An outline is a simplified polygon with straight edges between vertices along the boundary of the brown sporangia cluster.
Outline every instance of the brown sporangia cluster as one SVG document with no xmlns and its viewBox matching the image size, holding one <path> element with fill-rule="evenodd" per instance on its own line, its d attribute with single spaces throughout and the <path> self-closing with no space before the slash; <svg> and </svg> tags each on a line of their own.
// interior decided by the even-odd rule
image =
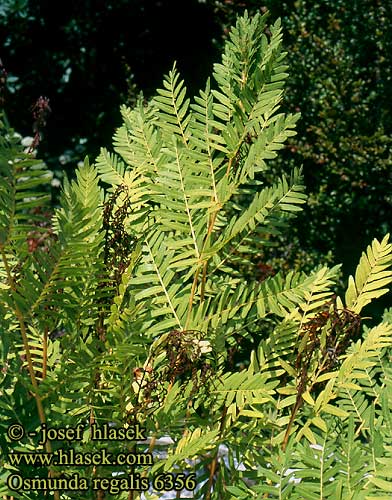
<svg viewBox="0 0 392 500">
<path fill-rule="evenodd" d="M 147 367 L 134 369 L 133 373 L 134 381 L 140 390 L 137 404 L 133 406 L 133 411 L 148 413 L 155 411 L 163 404 L 169 387 L 179 380 L 184 383 L 191 381 L 193 385 L 190 397 L 198 393 L 200 388 L 213 379 L 215 371 L 212 360 L 205 356 L 206 352 L 202 332 L 195 330 L 171 330 L 166 338 L 150 356 L 151 362 Z M 162 365 L 152 368 L 153 360 L 157 358 L 164 351 L 166 359 Z"/>
<path fill-rule="evenodd" d="M 40 142 L 42 138 L 42 131 L 46 125 L 47 118 L 51 112 L 51 109 L 49 105 L 49 99 L 46 97 L 40 96 L 33 106 L 31 108 L 32 113 L 34 122 L 33 123 L 33 128 L 34 136 L 33 141 L 29 148 L 28 153 L 32 153 L 36 149 Z"/>
<path fill-rule="evenodd" d="M 206 377 L 208 372 L 212 368 L 210 364 L 206 363 L 202 360 L 202 352 L 201 343 L 203 334 L 199 331 L 195 330 L 182 331 L 174 330 L 170 332 L 165 348 L 168 361 L 167 370 L 167 377 L 172 381 L 180 377 L 190 377 L 194 383 L 194 391 L 196 392 L 199 387 L 206 382 Z M 200 376 L 198 380 L 198 372 L 200 369 Z"/>
<path fill-rule="evenodd" d="M 321 311 L 314 317 L 310 319 L 307 323 L 303 325 L 303 333 L 308 333 L 309 338 L 307 351 L 314 351 L 321 348 L 320 338 L 322 329 L 329 323 L 329 330 L 326 337 L 326 344 L 321 355 L 329 361 L 324 365 L 326 370 L 333 368 L 337 363 L 338 357 L 345 352 L 351 341 L 357 338 L 360 331 L 361 323 L 361 316 L 348 309 L 337 309 L 335 301 L 327 303 L 328 309 Z"/>
<path fill-rule="evenodd" d="M 296 365 L 296 369 L 300 371 L 298 387 L 298 391 L 299 395 L 306 391 L 308 380 L 308 369 L 315 353 L 320 358 L 319 363 L 320 373 L 333 369 L 338 363 L 339 356 L 345 352 L 349 346 L 352 340 L 357 339 L 360 332 L 361 322 L 361 316 L 348 309 L 338 309 L 334 298 L 329 302 L 327 303 L 325 308 L 303 325 L 302 330 L 302 336 L 307 335 L 308 339 L 306 344 L 303 350 L 297 354 Z M 325 345 L 321 346 L 321 337 L 323 329 L 328 323 L 329 325 L 325 340 Z"/>
<path fill-rule="evenodd" d="M 5 103 L 6 98 L 7 78 L 7 72 L 0 58 L 0 107 L 3 107 Z"/>
<path fill-rule="evenodd" d="M 331 301 L 325 304 L 325 308 L 303 325 L 301 335 L 303 339 L 307 335 L 307 340 L 305 345 L 301 351 L 298 350 L 295 367 L 298 371 L 297 384 L 297 392 L 296 401 L 292 409 L 289 423 L 284 438 L 281 449 L 285 450 L 290 434 L 290 430 L 296 414 L 303 402 L 303 394 L 310 389 L 309 384 L 309 372 L 312 362 L 316 361 L 319 375 L 324 372 L 333 369 L 339 362 L 339 356 L 345 352 L 349 346 L 352 340 L 356 339 L 360 333 L 361 317 L 352 311 L 345 308 L 339 310 L 336 306 L 336 296 Z M 327 332 L 322 331 L 328 324 L 328 328 Z M 325 333 L 325 340 L 321 339 Z"/>
<path fill-rule="evenodd" d="M 117 286 L 120 284 L 122 275 L 130 262 L 131 251 L 134 246 L 136 241 L 134 236 L 125 229 L 124 224 L 126 220 L 132 212 L 131 202 L 129 196 L 127 185 L 119 185 L 115 191 L 104 204 L 103 223 L 103 228 L 105 232 L 104 263 L 112 273 L 111 278 Z"/>
<path fill-rule="evenodd" d="M 261 282 L 265 281 L 268 277 L 273 276 L 277 273 L 276 272 L 273 268 L 273 267 L 269 265 L 262 262 L 258 262 L 257 265 L 257 277 L 259 282 Z"/>
</svg>

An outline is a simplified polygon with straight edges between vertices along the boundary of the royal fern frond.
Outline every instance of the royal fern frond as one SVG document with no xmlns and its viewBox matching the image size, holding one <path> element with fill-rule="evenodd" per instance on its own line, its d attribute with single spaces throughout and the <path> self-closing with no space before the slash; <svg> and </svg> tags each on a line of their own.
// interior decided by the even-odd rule
<svg viewBox="0 0 392 500">
<path fill-rule="evenodd" d="M 389 235 L 386 235 L 380 243 L 375 238 L 370 246 L 368 246 L 366 253 L 363 253 L 355 273 L 355 280 L 351 275 L 349 278 L 349 284 L 345 296 L 346 306 L 358 314 L 363 308 L 374 299 L 379 297 L 387 293 L 388 289 L 384 287 L 392 282 L 392 271 L 389 269 L 392 264 L 392 244 L 388 243 Z"/>
<path fill-rule="evenodd" d="M 280 20 L 266 32 L 264 16 L 243 15 L 231 32 L 221 63 L 214 66 L 214 78 L 191 100 L 175 64 L 149 103 L 140 98 L 134 110 L 121 107 L 123 124 L 113 135 L 114 154 L 103 149 L 93 166 L 86 160 L 73 181 L 65 180 L 61 204 L 48 227 L 47 242 L 40 247 L 32 237 L 47 197 L 43 184 L 50 178 L 44 166 L 25 154 L 8 133 L 0 133 L 0 315 L 0 360 L 1 428 L 16 412 L 26 429 L 38 431 L 38 420 L 53 427 L 72 428 L 81 422 L 110 424 L 120 428 L 141 423 L 149 436 L 149 451 L 154 450 L 160 435 L 168 435 L 166 461 L 157 461 L 147 473 L 191 468 L 188 458 L 196 461 L 199 477 L 194 497 L 218 500 L 229 498 L 346 499 L 380 498 L 391 491 L 388 483 L 392 440 L 392 372 L 390 364 L 392 325 L 387 311 L 381 324 L 370 329 L 362 325 L 359 313 L 370 301 L 384 294 L 391 280 L 392 246 L 386 238 L 369 246 L 348 286 L 344 302 L 332 295 L 339 267 L 318 267 L 309 273 L 279 272 L 259 280 L 253 273 L 267 239 L 270 244 L 302 208 L 306 199 L 300 170 L 276 178 L 272 185 L 265 185 L 270 161 L 293 134 L 298 116 L 280 112 L 286 74 Z M 89 450 L 98 444 L 84 440 L 72 445 Z M 134 469 L 124 466 L 115 472 L 124 479 Z M 5 454 L 15 445 L 0 435 Z M 121 446 L 115 440 L 104 444 L 110 452 Z M 1 494 L 14 495 L 7 487 Z"/>
</svg>

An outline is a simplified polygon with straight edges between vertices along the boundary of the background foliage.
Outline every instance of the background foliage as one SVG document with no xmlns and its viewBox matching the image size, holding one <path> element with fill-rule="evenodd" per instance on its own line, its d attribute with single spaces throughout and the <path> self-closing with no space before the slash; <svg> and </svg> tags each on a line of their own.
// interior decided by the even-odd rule
<svg viewBox="0 0 392 500">
<path fill-rule="evenodd" d="M 48 1 L 8 0 L 0 6 L 0 33 L 1 59 L 8 73 L 8 94 L 6 105 L 7 113 L 13 116 L 22 135 L 32 135 L 30 107 L 40 95 L 48 96 L 53 110 L 41 147 L 40 152 L 51 168 L 70 171 L 86 153 L 96 157 L 101 145 L 109 142 L 114 129 L 121 121 L 119 110 L 121 104 L 134 104 L 136 94 L 134 84 L 149 97 L 159 84 L 162 74 L 168 71 L 174 60 L 178 60 L 182 71 L 190 83 L 191 91 L 196 91 L 205 80 L 217 50 L 212 47 L 212 39 L 217 29 L 217 23 L 207 6 L 191 0 L 183 10 L 180 0 L 154 0 L 146 2 L 141 0 L 89 0 L 53 3 Z M 205 36 L 200 36 L 200 25 Z"/>
</svg>

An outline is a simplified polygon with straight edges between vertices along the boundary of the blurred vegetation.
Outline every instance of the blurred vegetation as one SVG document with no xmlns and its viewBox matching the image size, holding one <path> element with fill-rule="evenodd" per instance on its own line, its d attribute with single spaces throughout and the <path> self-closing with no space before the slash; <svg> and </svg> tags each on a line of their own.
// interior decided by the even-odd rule
<svg viewBox="0 0 392 500">
<path fill-rule="evenodd" d="M 162 75 L 170 70 L 175 58 L 182 73 L 193 86 L 192 92 L 204 85 L 205 80 L 210 71 L 214 53 L 212 38 L 220 29 L 211 8 L 196 1 L 188 1 L 187 10 L 179 0 L 88 0 L 55 2 L 48 0 L 1 0 L 0 5 L 0 43 L 2 50 L 0 56 L 7 73 L 7 92 L 5 108 L 12 124 L 22 135 L 33 135 L 30 108 L 41 95 L 49 98 L 52 111 L 38 152 L 51 168 L 71 172 L 85 155 L 95 158 L 101 146 L 110 143 L 115 128 L 121 124 L 119 106 L 125 103 L 132 105 L 140 88 L 148 98 L 161 83 Z"/>
<path fill-rule="evenodd" d="M 183 76 L 191 84 L 190 93 L 203 84 L 237 14 L 269 10 L 272 19 L 282 18 L 290 74 L 285 95 L 284 111 L 301 112 L 297 136 L 291 139 L 283 152 L 276 160 L 273 175 L 302 165 L 310 201 L 289 232 L 273 246 L 261 251 L 257 278 L 262 279 L 280 269 L 308 270 L 320 263 L 343 262 L 344 275 L 352 272 L 360 252 L 373 239 L 391 231 L 392 179 L 391 159 L 392 31 L 392 0 L 359 0 L 352 2 L 341 0 L 298 1 L 254 0 L 188 0 L 186 10 L 181 1 L 135 0 L 61 2 L 17 0 L 2 1 L 0 8 L 0 22 L 3 64 L 7 71 L 8 93 L 5 106 L 12 123 L 23 135 L 30 134 L 32 121 L 29 109 L 40 94 L 49 97 L 53 112 L 49 120 L 39 154 L 60 177 L 62 169 L 71 170 L 87 152 L 93 159 L 101 144 L 108 144 L 115 127 L 119 125 L 119 105 L 125 102 L 132 105 L 140 89 L 149 97 L 175 58 Z"/>
</svg>

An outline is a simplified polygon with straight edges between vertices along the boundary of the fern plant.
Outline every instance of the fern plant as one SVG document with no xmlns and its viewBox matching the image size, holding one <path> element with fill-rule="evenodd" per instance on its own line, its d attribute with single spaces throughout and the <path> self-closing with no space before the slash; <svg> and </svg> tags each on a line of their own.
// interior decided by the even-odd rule
<svg viewBox="0 0 392 500">
<path fill-rule="evenodd" d="M 48 224 L 44 216 L 46 199 L 38 187 L 46 183 L 46 167 L 24 153 L 4 124 L 1 137 L 0 232 L 1 270 L 1 352 L 4 367 L 1 380 L 3 497 L 40 498 L 38 491 L 14 491 L 6 477 L 20 469 L 25 477 L 57 478 L 81 473 L 76 464 L 35 469 L 14 465 L 10 451 L 44 451 L 31 434 L 44 424 L 54 428 L 84 426 L 84 438 L 75 442 L 45 442 L 48 455 L 60 448 L 89 454 L 105 448 L 108 453 L 155 453 L 154 463 L 84 466 L 82 476 L 91 481 L 105 477 L 108 482 L 87 491 L 54 491 L 55 498 L 161 498 L 163 488 L 156 478 L 186 473 L 195 498 L 339 498 L 375 498 L 388 492 L 391 390 L 389 361 L 392 327 L 388 319 L 371 329 L 362 326 L 360 314 L 364 306 L 387 291 L 386 287 L 392 280 L 392 246 L 386 237 L 380 242 L 374 240 L 363 255 L 343 299 L 332 294 L 339 268 L 320 267 L 309 273 L 276 274 L 261 281 L 243 282 L 240 269 L 251 264 L 265 235 L 277 235 L 306 202 L 300 170 L 276 180 L 272 186 L 263 186 L 263 176 L 287 137 L 293 135 L 298 116 L 279 113 L 286 73 L 279 20 L 266 32 L 266 16 L 249 17 L 245 14 L 233 29 L 220 64 L 214 65 L 214 85 L 209 81 L 192 103 L 175 65 L 154 98 L 146 105 L 141 98 L 134 109 L 122 108 L 123 124 L 114 135 L 114 154 L 104 148 L 93 166 L 86 160 L 73 181 L 65 182 L 61 204 Z M 89 432 L 97 424 L 120 428 L 138 424 L 145 429 L 148 441 L 93 441 Z M 9 424 L 17 421 L 27 430 L 20 442 L 6 437 Z M 148 480 L 148 488 L 132 487 L 126 481 L 129 473 Z M 160 439 L 166 435 L 165 459 L 157 459 Z M 244 339 L 254 346 L 250 357 L 240 348 Z"/>
</svg>

